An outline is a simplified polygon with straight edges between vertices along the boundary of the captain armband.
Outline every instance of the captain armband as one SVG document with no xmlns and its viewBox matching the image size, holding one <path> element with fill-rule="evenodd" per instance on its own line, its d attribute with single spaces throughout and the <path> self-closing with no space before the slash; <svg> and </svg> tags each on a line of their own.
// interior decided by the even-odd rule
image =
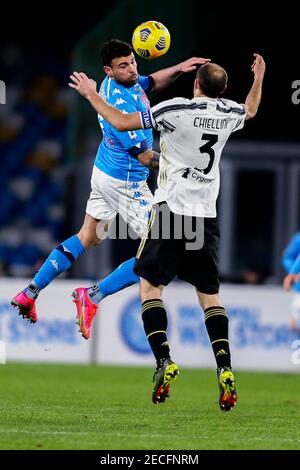
<svg viewBox="0 0 300 470">
<path fill-rule="evenodd" d="M 149 110 L 145 112 L 140 112 L 141 122 L 144 129 L 149 129 L 153 127 L 154 127 L 152 120 L 151 111 Z"/>
</svg>

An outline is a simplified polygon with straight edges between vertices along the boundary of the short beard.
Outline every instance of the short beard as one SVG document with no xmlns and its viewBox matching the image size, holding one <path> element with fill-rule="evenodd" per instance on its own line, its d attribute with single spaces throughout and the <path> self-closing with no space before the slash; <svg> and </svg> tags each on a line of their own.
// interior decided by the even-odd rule
<svg viewBox="0 0 300 470">
<path fill-rule="evenodd" d="M 118 82 L 121 84 L 126 88 L 130 88 L 138 83 L 138 79 L 133 79 L 135 80 L 128 81 Z"/>
</svg>

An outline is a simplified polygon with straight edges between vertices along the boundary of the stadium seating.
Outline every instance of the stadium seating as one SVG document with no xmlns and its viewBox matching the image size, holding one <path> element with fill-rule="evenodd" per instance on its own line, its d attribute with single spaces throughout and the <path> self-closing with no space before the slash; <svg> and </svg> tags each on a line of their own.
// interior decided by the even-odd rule
<svg viewBox="0 0 300 470">
<path fill-rule="evenodd" d="M 61 78 L 68 75 L 66 70 L 62 70 L 50 61 L 42 69 L 41 75 L 37 76 L 36 71 L 27 66 L 23 76 L 10 75 L 11 64 L 9 59 L 4 65 L 6 74 L 9 78 L 7 82 L 7 103 L 2 107 L 0 115 L 1 190 L 0 195 L 0 276 L 31 276 L 51 249 L 65 236 L 64 227 L 64 208 L 63 201 L 65 177 L 65 141 L 68 109 L 66 97 L 65 84 Z M 14 53 L 13 58 L 18 61 L 21 69 L 22 55 Z M 11 51 L 7 51 L 6 57 L 10 57 Z M 14 63 L 15 70 L 18 63 Z"/>
</svg>

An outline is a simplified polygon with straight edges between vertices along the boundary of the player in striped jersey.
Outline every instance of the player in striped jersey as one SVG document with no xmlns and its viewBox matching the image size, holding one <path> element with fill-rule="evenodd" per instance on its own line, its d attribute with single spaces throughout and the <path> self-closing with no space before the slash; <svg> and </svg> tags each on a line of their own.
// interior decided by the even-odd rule
<svg viewBox="0 0 300 470">
<path fill-rule="evenodd" d="M 102 101 L 95 91 L 95 83 L 82 73 L 74 73 L 71 77 L 73 84 L 69 84 L 89 100 L 92 106 L 114 126 L 120 130 L 147 128 L 153 127 L 161 131 L 161 151 L 158 187 L 154 199 L 155 206 L 152 210 L 148 232 L 142 241 L 137 254 L 135 271 L 141 278 L 140 288 L 144 329 L 157 362 L 152 399 L 154 403 L 162 403 L 168 395 L 171 381 L 178 375 L 178 365 L 172 361 L 166 333 L 167 315 L 161 298 L 163 289 L 175 276 L 195 286 L 199 302 L 204 311 L 206 327 L 210 338 L 217 365 L 217 374 L 220 393 L 219 402 L 221 410 L 228 411 L 237 403 L 234 375 L 231 369 L 231 359 L 228 336 L 228 317 L 219 297 L 218 258 L 218 248 L 219 234 L 216 217 L 216 201 L 219 190 L 219 163 L 223 147 L 232 133 L 242 128 L 246 119 L 253 118 L 256 114 L 261 100 L 262 86 L 266 65 L 260 55 L 256 54 L 251 68 L 254 74 L 254 81 L 243 105 L 219 97 L 227 88 L 227 72 L 216 64 L 205 64 L 198 69 L 194 85 L 194 96 L 192 100 L 177 98 L 161 103 L 153 108 L 151 112 L 123 115 Z M 199 240 L 199 233 L 195 232 L 195 247 L 191 248 L 189 234 L 183 233 L 181 238 L 177 238 L 176 227 L 181 227 L 189 223 L 195 224 L 196 228 L 202 227 L 203 240 Z M 161 212 L 163 220 L 169 221 L 169 233 L 165 238 L 160 221 Z"/>
</svg>

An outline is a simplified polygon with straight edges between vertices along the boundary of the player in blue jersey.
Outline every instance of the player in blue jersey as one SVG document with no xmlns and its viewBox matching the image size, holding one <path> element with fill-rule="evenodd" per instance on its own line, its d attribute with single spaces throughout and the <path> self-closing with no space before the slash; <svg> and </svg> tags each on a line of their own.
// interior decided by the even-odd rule
<svg viewBox="0 0 300 470">
<path fill-rule="evenodd" d="M 300 267 L 300 232 L 297 232 L 293 237 L 288 245 L 285 249 L 282 258 L 282 264 L 288 274 L 287 275 L 284 280 L 284 289 L 289 290 L 293 285 L 294 295 L 292 301 L 291 307 L 291 311 L 290 328 L 295 331 L 300 335 Z"/>
<path fill-rule="evenodd" d="M 13 298 L 12 303 L 23 317 L 33 323 L 37 321 L 36 307 L 35 302 L 41 290 L 48 286 L 50 282 L 60 274 L 70 268 L 77 258 L 87 250 L 100 243 L 118 212 L 135 232 L 141 236 L 147 224 L 152 201 L 152 195 L 146 182 L 149 170 L 145 166 L 156 166 L 152 150 L 152 130 L 144 130 L 119 132 L 99 116 L 99 121 L 103 135 L 96 157 L 91 180 L 92 190 L 87 205 L 84 222 L 79 232 L 63 242 L 53 250 L 28 286 Z M 113 38 L 102 46 L 101 55 L 106 75 L 100 89 L 100 94 L 106 101 L 125 113 L 137 111 L 146 111 L 150 107 L 147 95 L 151 90 L 159 91 L 177 79 L 181 73 L 192 71 L 210 59 L 193 58 L 171 67 L 154 73 L 148 76 L 139 76 L 131 45 Z M 138 276 L 133 272 L 134 257 L 121 265 L 109 276 L 97 285 L 90 288 L 77 288 L 73 293 L 77 308 L 77 316 L 82 334 L 87 340 L 90 336 L 91 324 L 99 303 L 102 298 L 138 281 Z"/>
</svg>

